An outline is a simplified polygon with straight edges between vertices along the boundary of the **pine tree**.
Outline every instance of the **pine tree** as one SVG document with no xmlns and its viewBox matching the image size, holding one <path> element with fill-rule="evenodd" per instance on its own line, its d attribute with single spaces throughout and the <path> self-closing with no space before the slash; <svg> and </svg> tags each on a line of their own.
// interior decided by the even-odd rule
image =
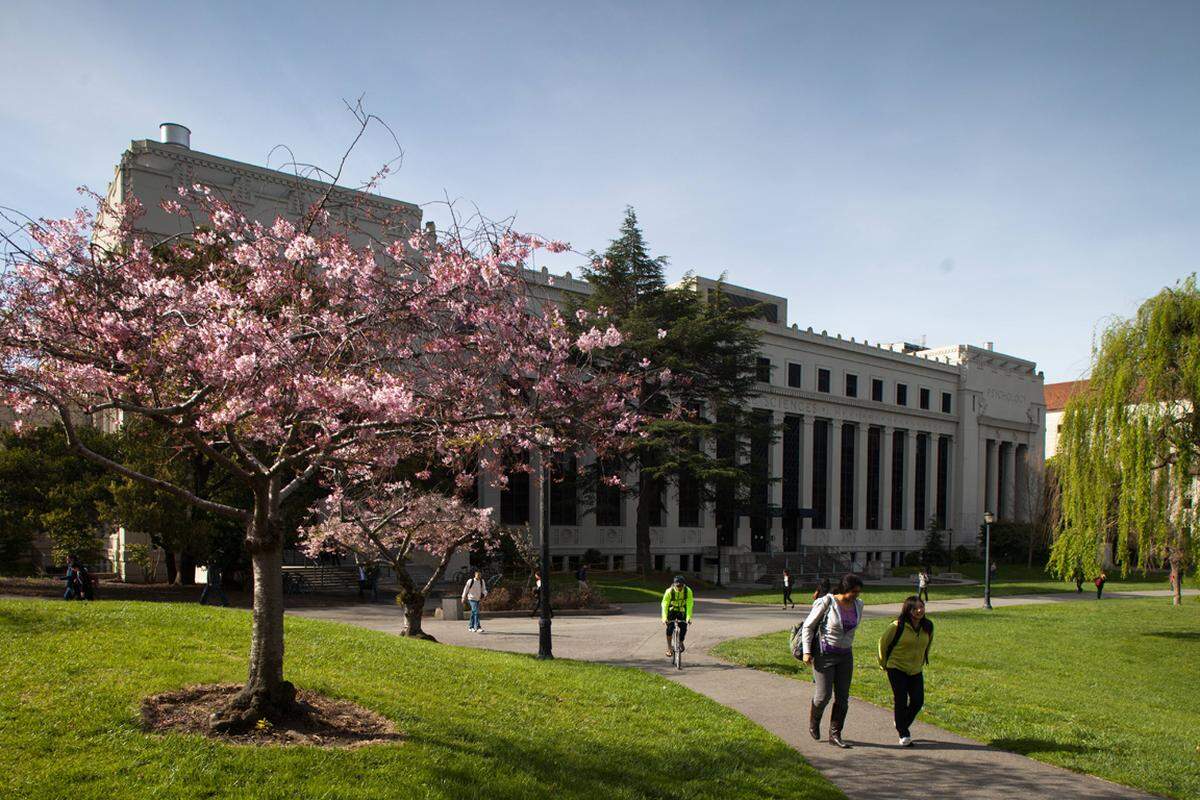
<svg viewBox="0 0 1200 800">
<path fill-rule="evenodd" d="M 681 378 L 672 387 L 670 400 L 692 412 L 680 417 L 668 416 L 665 402 L 655 407 L 624 464 L 604 464 L 605 471 L 635 472 L 638 480 L 630 490 L 637 493 L 636 558 L 640 571 L 647 571 L 651 563 L 650 528 L 668 482 L 682 480 L 695 487 L 701 503 L 732 496 L 731 508 L 744 505 L 755 478 L 745 457 L 751 429 L 757 424 L 748 410 L 748 401 L 755 393 L 759 334 L 747 323 L 758 311 L 753 307 L 737 308 L 718 290 L 702 297 L 691 274 L 668 288 L 664 275 L 667 257 L 652 257 L 632 208 L 627 208 L 618 238 L 612 241 L 602 257 L 596 256 L 585 274 L 594 292 L 577 303 L 592 312 L 603 307 L 625 336 L 623 346 L 605 355 L 614 362 L 637 364 L 645 359 Z M 597 474 L 589 483 L 595 491 Z"/>
</svg>

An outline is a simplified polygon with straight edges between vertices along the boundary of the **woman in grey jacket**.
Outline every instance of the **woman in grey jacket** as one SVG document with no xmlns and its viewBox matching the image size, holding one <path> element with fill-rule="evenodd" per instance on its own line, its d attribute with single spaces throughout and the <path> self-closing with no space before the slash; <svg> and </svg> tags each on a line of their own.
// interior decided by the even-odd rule
<svg viewBox="0 0 1200 800">
<path fill-rule="evenodd" d="M 833 701 L 828 742 L 839 747 L 849 747 L 842 739 L 842 731 L 848 708 L 850 687 L 853 673 L 853 647 L 854 633 L 862 618 L 863 604 L 860 598 L 863 584 L 861 579 L 853 574 L 845 574 L 832 592 L 816 601 L 803 625 L 803 662 L 812 666 L 815 687 L 810 713 L 810 733 L 814 739 L 820 740 L 820 724 L 823 713 L 832 696 Z"/>
</svg>

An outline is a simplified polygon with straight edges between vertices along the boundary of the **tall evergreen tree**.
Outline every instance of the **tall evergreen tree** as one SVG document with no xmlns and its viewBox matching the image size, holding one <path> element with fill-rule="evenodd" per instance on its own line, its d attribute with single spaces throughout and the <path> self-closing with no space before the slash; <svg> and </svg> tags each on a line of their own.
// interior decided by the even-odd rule
<svg viewBox="0 0 1200 800">
<path fill-rule="evenodd" d="M 636 483 L 629 488 L 637 495 L 636 556 L 639 569 L 645 573 L 651 565 L 650 529 L 661 508 L 668 481 L 680 482 L 700 504 L 722 498 L 733 515 L 725 524 L 737 525 L 737 509 L 748 501 L 755 478 L 746 457 L 750 430 L 757 424 L 747 406 L 755 391 L 759 334 L 748 322 L 758 313 L 755 307 L 735 307 L 719 289 L 702 296 L 692 275 L 668 288 L 664 275 L 666 256 L 652 257 L 633 209 L 627 207 L 619 235 L 601 256 L 595 254 L 585 276 L 594 291 L 576 303 L 593 313 L 603 308 L 625 336 L 621 347 L 608 349 L 603 356 L 617 366 L 649 362 L 672 373 L 670 403 L 689 410 L 685 415 L 671 414 L 657 384 L 645 386 L 647 421 L 622 464 L 607 463 L 597 472 L 636 473 Z"/>
</svg>

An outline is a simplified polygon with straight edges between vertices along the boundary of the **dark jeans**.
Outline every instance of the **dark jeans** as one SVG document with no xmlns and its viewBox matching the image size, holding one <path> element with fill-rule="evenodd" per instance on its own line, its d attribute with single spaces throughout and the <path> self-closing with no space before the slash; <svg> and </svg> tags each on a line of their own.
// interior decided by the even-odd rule
<svg viewBox="0 0 1200 800">
<path fill-rule="evenodd" d="M 210 584 L 207 584 L 202 592 L 199 602 L 202 605 L 206 604 L 211 592 L 214 596 L 214 600 L 219 597 L 221 606 L 229 606 L 229 601 L 222 587 Z"/>
<path fill-rule="evenodd" d="M 1101 599 L 1104 586 L 1104 584 L 1100 584 L 1096 586 L 1096 595 L 1097 599 Z"/>
<path fill-rule="evenodd" d="M 895 725 L 899 736 L 906 737 L 911 736 L 910 727 L 923 705 L 924 700 L 923 673 L 910 675 L 900 669 L 888 668 L 887 675 L 893 692 Z"/>
<path fill-rule="evenodd" d="M 785 586 L 783 589 L 783 605 L 795 604 L 792 600 L 792 590 L 790 586 Z"/>
<path fill-rule="evenodd" d="M 668 640 L 671 640 L 676 625 L 679 625 L 680 637 L 680 642 L 683 643 L 688 627 L 687 623 L 682 612 L 673 612 L 668 612 L 668 620 L 666 626 L 666 636 Z"/>
<path fill-rule="evenodd" d="M 815 686 L 812 703 L 820 716 L 832 697 L 831 729 L 840 732 L 847 714 L 850 690 L 853 673 L 853 654 L 818 653 L 813 656 L 813 677 Z"/>
<path fill-rule="evenodd" d="M 929 601 L 929 595 L 928 584 L 924 587 L 919 588 L 918 594 L 917 596 L 927 602 Z"/>
</svg>

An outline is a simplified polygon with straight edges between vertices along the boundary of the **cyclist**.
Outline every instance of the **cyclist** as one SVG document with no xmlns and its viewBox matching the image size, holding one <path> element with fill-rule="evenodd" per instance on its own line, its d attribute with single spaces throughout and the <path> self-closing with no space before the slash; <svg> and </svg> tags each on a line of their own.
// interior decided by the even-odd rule
<svg viewBox="0 0 1200 800">
<path fill-rule="evenodd" d="M 685 650 L 683 643 L 688 627 L 692 620 L 694 598 L 692 590 L 686 586 L 683 576 L 678 575 L 673 578 L 672 584 L 664 593 L 661 604 L 662 614 L 662 620 L 666 626 L 667 658 L 673 658 L 675 654 L 672 645 L 672 637 L 676 624 L 679 626 L 680 638 L 680 652 Z"/>
</svg>

